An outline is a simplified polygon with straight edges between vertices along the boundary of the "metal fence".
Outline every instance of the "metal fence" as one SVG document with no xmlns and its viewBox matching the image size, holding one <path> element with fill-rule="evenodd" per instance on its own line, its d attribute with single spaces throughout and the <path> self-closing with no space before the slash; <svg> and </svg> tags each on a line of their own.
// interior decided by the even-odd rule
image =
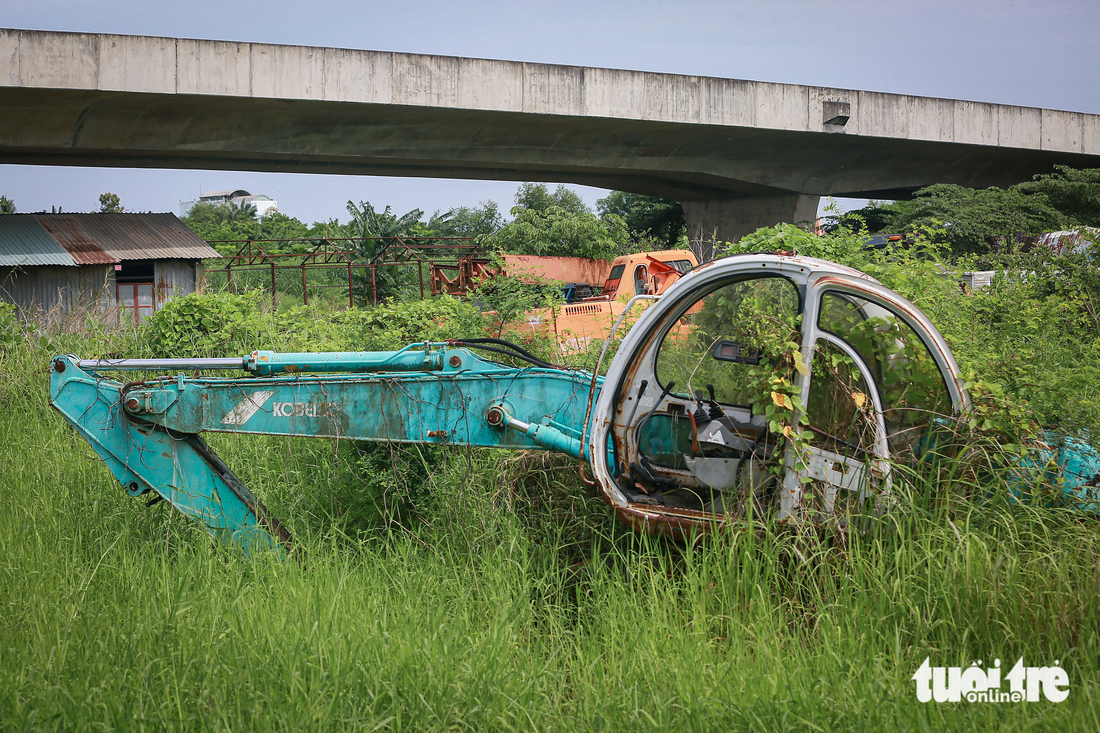
<svg viewBox="0 0 1100 733">
<path fill-rule="evenodd" d="M 423 298 L 431 289 L 432 271 L 455 265 L 461 260 L 481 255 L 476 238 L 379 237 L 375 238 L 328 238 L 261 240 L 230 240 L 210 241 L 211 245 L 239 245 L 235 254 L 216 260 L 207 261 L 206 282 L 208 287 L 236 292 L 260 289 L 271 294 L 273 305 L 278 293 L 300 298 L 307 304 L 312 293 L 316 298 L 328 291 L 337 291 L 346 296 L 350 306 L 354 306 L 357 298 L 362 302 L 378 304 L 380 296 L 398 286 Z"/>
</svg>

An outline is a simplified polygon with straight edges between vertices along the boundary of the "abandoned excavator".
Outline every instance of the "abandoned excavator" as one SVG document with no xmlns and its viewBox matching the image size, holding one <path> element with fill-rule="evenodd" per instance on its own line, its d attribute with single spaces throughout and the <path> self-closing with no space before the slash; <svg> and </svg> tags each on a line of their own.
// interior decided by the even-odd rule
<svg viewBox="0 0 1100 733">
<path fill-rule="evenodd" d="M 222 540 L 250 552 L 292 545 L 291 536 L 200 436 L 205 431 L 558 451 L 588 464 L 597 490 L 618 518 L 639 531 L 679 535 L 741 523 L 830 524 L 844 530 L 854 513 L 887 511 L 896 467 L 928 445 L 928 435 L 971 408 L 952 350 L 918 307 L 861 272 L 826 261 L 780 253 L 729 256 L 692 269 L 658 295 L 638 294 L 629 303 L 649 302 L 622 340 L 604 375 L 555 366 L 506 341 L 484 339 L 414 344 L 395 352 L 303 353 L 254 352 L 249 356 L 208 359 L 87 359 L 59 355 L 51 362 L 50 402 L 92 446 L 127 493 L 163 500 Z M 1021 467 L 1045 473 L 1066 499 L 1089 513 L 1100 510 L 1100 457 L 1086 442 L 1070 439 L 1036 445 Z M 169 372 L 163 376 L 126 383 L 109 375 L 125 372 Z M 502 356 L 525 366 L 515 367 L 491 360 Z M 184 376 L 197 370 L 226 376 Z"/>
</svg>

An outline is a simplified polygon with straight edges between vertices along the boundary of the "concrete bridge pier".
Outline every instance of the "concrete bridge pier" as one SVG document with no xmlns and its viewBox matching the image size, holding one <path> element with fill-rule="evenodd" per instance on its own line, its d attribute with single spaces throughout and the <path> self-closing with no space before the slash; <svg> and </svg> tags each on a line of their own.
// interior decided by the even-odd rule
<svg viewBox="0 0 1100 733">
<path fill-rule="evenodd" d="M 813 223 L 816 219 L 820 196 L 793 193 L 779 196 L 682 201 L 685 214 L 689 239 L 719 242 L 734 242 L 761 227 L 773 226 L 779 223 Z"/>
</svg>

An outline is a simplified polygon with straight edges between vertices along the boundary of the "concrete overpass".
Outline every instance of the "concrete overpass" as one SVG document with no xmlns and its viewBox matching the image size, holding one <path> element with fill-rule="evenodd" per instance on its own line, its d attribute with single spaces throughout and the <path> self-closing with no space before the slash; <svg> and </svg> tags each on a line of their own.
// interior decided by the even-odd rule
<svg viewBox="0 0 1100 733">
<path fill-rule="evenodd" d="M 1100 168 L 1100 115 L 863 91 L 654 73 L 399 53 L 168 38 L 0 29 L 0 163 L 244 170 L 571 182 L 682 200 L 691 229 L 733 240 L 758 226 L 814 218 L 819 196 L 897 197 L 937 181 L 971 186 L 1012 185 L 1060 164 Z"/>
</svg>

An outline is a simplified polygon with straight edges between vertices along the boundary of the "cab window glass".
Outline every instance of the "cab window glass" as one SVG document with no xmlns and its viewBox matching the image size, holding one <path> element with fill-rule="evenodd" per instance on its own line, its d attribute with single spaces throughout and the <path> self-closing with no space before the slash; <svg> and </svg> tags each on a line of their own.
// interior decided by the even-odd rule
<svg viewBox="0 0 1100 733">
<path fill-rule="evenodd" d="M 812 362 L 813 370 L 807 413 L 813 446 L 865 462 L 866 454 L 874 448 L 877 424 L 872 398 L 862 373 L 855 361 L 834 344 L 822 339 L 817 341 Z"/>
<path fill-rule="evenodd" d="M 836 292 L 826 292 L 822 298 L 819 327 L 844 339 L 865 361 L 879 389 L 892 452 L 896 454 L 913 447 L 926 426 L 937 416 L 950 413 L 951 402 L 940 371 L 927 347 L 914 330 L 895 313 L 878 304 L 858 296 Z"/>
<path fill-rule="evenodd" d="M 712 386 L 716 401 L 726 404 L 748 407 L 760 388 L 754 388 L 755 376 L 772 373 L 774 366 L 769 363 L 768 345 L 801 340 L 798 334 L 799 294 L 793 283 L 783 277 L 762 277 L 740 280 L 720 287 L 699 298 L 667 333 L 657 354 L 656 374 L 662 388 L 674 382 L 672 393 L 691 398 L 708 396 L 707 384 Z"/>
</svg>

